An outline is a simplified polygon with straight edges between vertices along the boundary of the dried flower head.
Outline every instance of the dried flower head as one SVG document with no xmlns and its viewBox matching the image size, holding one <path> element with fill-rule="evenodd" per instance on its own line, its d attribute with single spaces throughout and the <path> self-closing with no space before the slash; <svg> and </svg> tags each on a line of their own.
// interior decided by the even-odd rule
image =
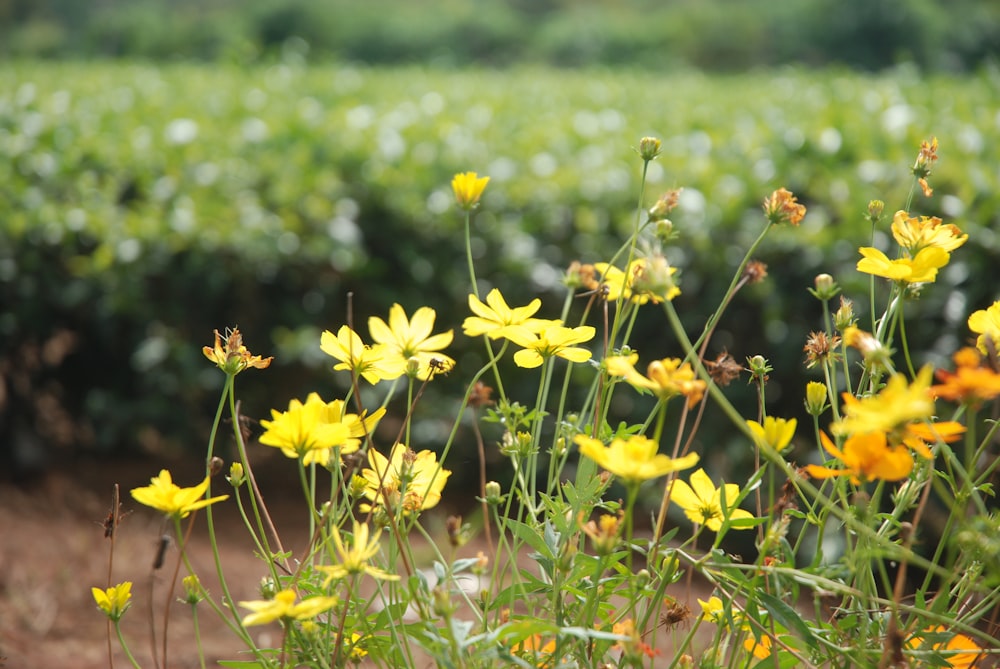
<svg viewBox="0 0 1000 669">
<path fill-rule="evenodd" d="M 214 330 L 214 347 L 205 346 L 202 350 L 205 356 L 227 374 L 234 375 L 249 367 L 261 369 L 267 368 L 274 357 L 263 358 L 258 355 L 252 355 L 244 345 L 241 334 L 238 328 L 233 328 L 224 336 L 220 334 L 218 330 Z"/>
<path fill-rule="evenodd" d="M 767 276 L 767 265 L 761 261 L 751 260 L 745 265 L 742 276 L 746 280 L 748 284 L 754 284 L 763 281 Z"/>
<path fill-rule="evenodd" d="M 703 361 L 709 373 L 715 384 L 721 387 L 725 387 L 738 378 L 743 369 L 727 351 L 724 350 L 719 353 L 714 361 Z"/>
<path fill-rule="evenodd" d="M 653 206 L 649 210 L 648 214 L 651 221 L 659 221 L 667 219 L 668 214 L 678 205 L 680 195 L 683 189 L 679 188 L 669 190 L 663 194 Z"/>
<path fill-rule="evenodd" d="M 814 331 L 809 334 L 807 341 L 803 349 L 806 354 L 806 363 L 809 368 L 828 361 L 835 362 L 839 357 L 836 349 L 839 345 L 841 340 L 839 336 L 835 335 L 832 336 L 824 331 Z"/>
</svg>

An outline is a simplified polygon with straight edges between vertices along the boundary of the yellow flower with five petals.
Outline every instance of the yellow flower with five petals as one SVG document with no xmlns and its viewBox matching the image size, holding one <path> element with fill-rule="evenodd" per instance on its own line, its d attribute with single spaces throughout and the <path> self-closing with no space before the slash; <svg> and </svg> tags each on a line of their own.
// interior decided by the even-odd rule
<svg viewBox="0 0 1000 669">
<path fill-rule="evenodd" d="M 209 486 L 209 476 L 196 486 L 185 488 L 181 488 L 172 482 L 172 478 L 169 470 L 163 469 L 158 476 L 151 478 L 151 485 L 137 488 L 131 490 L 132 497 L 138 502 L 158 510 L 174 518 L 185 518 L 193 511 L 229 498 L 227 494 L 207 499 L 203 498 Z"/>
<path fill-rule="evenodd" d="M 266 430 L 259 440 L 261 444 L 278 448 L 288 457 L 295 459 L 301 458 L 305 465 L 316 463 L 324 466 L 328 464 L 332 449 L 339 448 L 342 455 L 358 450 L 362 438 L 368 435 L 385 412 L 383 407 L 368 417 L 345 413 L 343 401 L 324 402 L 317 393 L 312 392 L 304 404 L 297 399 L 290 400 L 288 411 L 282 412 L 272 409 L 272 420 L 260 420 L 261 424 Z"/>
<path fill-rule="evenodd" d="M 371 338 L 377 344 L 384 345 L 389 352 L 397 357 L 404 368 L 411 359 L 417 359 L 416 376 L 421 380 L 426 380 L 436 371 L 441 368 L 452 369 L 455 360 L 439 352 L 452 343 L 453 330 L 432 335 L 436 314 L 435 310 L 425 306 L 416 310 L 411 318 L 407 318 L 405 311 L 399 304 L 393 304 L 390 309 L 388 323 L 379 317 L 371 317 L 368 322 Z"/>
<path fill-rule="evenodd" d="M 993 303 L 990 307 L 973 312 L 968 319 L 968 326 L 971 331 L 978 334 L 977 347 L 984 355 L 991 354 L 990 347 L 995 351 L 1000 348 L 1000 300 Z"/>
<path fill-rule="evenodd" d="M 653 440 L 640 435 L 631 435 L 625 438 L 614 438 L 610 445 L 606 446 L 600 440 L 584 435 L 577 435 L 573 441 L 579 446 L 581 454 L 596 462 L 600 466 L 630 484 L 636 484 L 663 476 L 673 472 L 689 468 L 697 464 L 699 457 L 697 453 L 692 453 L 677 459 L 658 453 L 658 444 Z"/>
<path fill-rule="evenodd" d="M 470 293 L 468 301 L 470 309 L 475 315 L 466 318 L 463 323 L 463 332 L 470 337 L 486 335 L 491 339 L 507 337 L 508 333 L 516 329 L 521 329 L 536 333 L 548 325 L 558 322 L 545 319 L 537 319 L 533 317 L 541 305 L 540 299 L 534 298 L 527 306 L 510 308 L 498 288 L 494 288 L 487 294 L 485 304 L 474 295 Z"/>
</svg>

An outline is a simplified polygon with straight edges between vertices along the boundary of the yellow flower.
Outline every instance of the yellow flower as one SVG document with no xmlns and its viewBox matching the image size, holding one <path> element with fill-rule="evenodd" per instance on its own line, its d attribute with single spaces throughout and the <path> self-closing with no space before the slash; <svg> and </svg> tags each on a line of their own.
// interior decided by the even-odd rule
<svg viewBox="0 0 1000 669">
<path fill-rule="evenodd" d="M 948 264 L 950 257 L 949 253 L 940 247 L 925 247 L 913 257 L 906 257 L 890 260 L 884 253 L 873 247 L 863 247 L 858 249 L 864 258 L 857 263 L 857 271 L 870 274 L 906 284 L 935 282 L 938 269 Z"/>
<path fill-rule="evenodd" d="M 854 485 L 874 480 L 897 481 L 908 477 L 913 467 L 913 457 L 908 449 L 902 446 L 889 446 L 885 432 L 878 431 L 853 435 L 847 439 L 842 450 L 838 449 L 826 434 L 821 431 L 820 436 L 824 448 L 844 465 L 844 469 L 835 469 L 812 464 L 805 466 L 808 473 L 815 478 L 827 478 L 839 476 L 849 476 Z"/>
<path fill-rule="evenodd" d="M 964 244 L 968 239 L 968 234 L 963 234 L 959 228 L 952 224 L 942 224 L 941 218 L 924 216 L 912 217 L 905 211 L 901 210 L 895 213 L 891 227 L 893 235 L 898 244 L 907 251 L 911 257 L 917 255 L 921 249 L 932 247 L 936 247 L 950 253 Z"/>
<path fill-rule="evenodd" d="M 331 331 L 324 331 L 321 336 L 321 350 L 341 362 L 334 366 L 334 370 L 351 370 L 373 385 L 382 380 L 391 380 L 403 375 L 407 362 L 392 354 L 385 344 L 364 345 L 360 337 L 347 326 L 342 326 L 335 337 Z"/>
<path fill-rule="evenodd" d="M 811 381 L 807 383 L 805 404 L 808 412 L 814 416 L 818 416 L 824 412 L 827 407 L 828 396 L 825 384 L 819 382 Z"/>
<path fill-rule="evenodd" d="M 910 638 L 906 644 L 908 649 L 919 649 L 923 647 L 933 651 L 940 651 L 940 659 L 945 662 L 944 666 L 951 667 L 955 669 L 967 669 L 973 667 L 982 655 L 983 651 L 971 638 L 963 634 L 954 634 L 946 641 L 932 641 L 923 635 L 932 635 L 939 636 L 947 634 L 947 627 L 936 625 L 919 632 Z M 936 664 L 920 662 L 915 666 L 939 666 Z"/>
<path fill-rule="evenodd" d="M 349 646 L 350 650 L 350 659 L 355 660 L 359 660 L 368 655 L 368 651 L 364 649 L 360 643 L 362 636 L 356 632 L 352 632 L 350 636 L 350 642 Z"/>
<path fill-rule="evenodd" d="M 340 563 L 330 566 L 320 566 L 316 568 L 328 575 L 323 585 L 327 587 L 332 580 L 344 578 L 349 575 L 363 573 L 382 580 L 399 580 L 399 575 L 390 573 L 368 564 L 369 560 L 377 555 L 379 551 L 379 541 L 381 530 L 377 531 L 369 541 L 369 525 L 353 520 L 352 547 L 347 548 L 337 528 L 332 528 L 331 537 Z"/>
<path fill-rule="evenodd" d="M 368 434 L 385 411 L 381 409 L 365 420 L 355 414 L 344 414 L 344 403 L 340 399 L 326 404 L 317 393 L 312 392 L 304 404 L 296 399 L 290 400 L 288 411 L 282 412 L 272 409 L 272 420 L 260 420 L 265 432 L 259 439 L 261 444 L 280 448 L 286 456 L 295 459 L 301 458 L 304 464 L 316 463 L 326 467 L 333 448 L 339 448 L 342 455 L 358 450 L 361 438 Z"/>
<path fill-rule="evenodd" d="M 286 589 L 277 592 L 272 600 L 240 601 L 239 605 L 254 612 L 243 617 L 243 625 L 248 626 L 266 624 L 276 620 L 287 622 L 293 620 L 308 620 L 336 605 L 338 601 L 336 597 L 322 596 L 311 597 L 295 605 L 296 593 L 292 590 Z"/>
<path fill-rule="evenodd" d="M 931 387 L 931 391 L 936 397 L 956 402 L 967 403 L 974 406 L 1000 396 L 1000 375 L 989 367 L 984 365 L 979 352 L 975 348 L 967 347 L 960 350 L 953 355 L 957 370 L 953 373 L 942 370 L 935 370 L 935 376 L 940 383 Z"/>
<path fill-rule="evenodd" d="M 716 596 L 711 596 L 708 601 L 697 600 L 701 608 L 702 612 L 701 619 L 717 624 L 724 624 L 725 620 L 724 615 L 724 607 L 720 598 Z"/>
<path fill-rule="evenodd" d="M 516 329 L 523 329 L 532 332 L 537 332 L 548 325 L 558 322 L 549 320 L 532 318 L 541 306 L 541 301 L 536 297 L 527 306 L 513 308 L 509 307 L 499 290 L 495 288 L 488 293 L 485 304 L 474 295 L 470 294 L 468 300 L 470 309 L 475 315 L 466 318 L 463 323 L 463 330 L 466 335 L 472 337 L 485 334 L 491 339 L 506 337 L 509 332 Z"/>
<path fill-rule="evenodd" d="M 455 175 L 451 183 L 455 196 L 457 202 L 460 207 L 468 211 L 478 205 L 481 196 L 490 179 L 488 176 L 478 177 L 477 172 L 466 172 Z"/>
<path fill-rule="evenodd" d="M 448 370 L 454 366 L 454 360 L 438 352 L 452 344 L 453 330 L 432 336 L 436 313 L 431 307 L 420 307 L 413 315 L 412 319 L 408 319 L 402 307 L 394 303 L 390 309 L 388 324 L 379 317 L 369 317 L 369 331 L 374 342 L 385 346 L 391 354 L 398 356 L 400 362 L 405 366 L 411 358 L 416 358 L 418 362 L 416 376 L 421 380 L 427 380 L 443 364 Z M 432 366 L 432 359 L 439 361 Z"/>
<path fill-rule="evenodd" d="M 573 346 L 593 339 L 596 331 L 593 326 L 580 326 L 571 328 L 560 325 L 549 325 L 536 334 L 525 329 L 513 329 L 505 336 L 524 349 L 514 354 L 514 362 L 519 366 L 525 368 L 539 367 L 546 359 L 554 356 L 578 363 L 587 361 L 592 357 L 589 349 Z"/>
<path fill-rule="evenodd" d="M 405 515 L 433 507 L 439 503 L 442 490 L 452 472 L 442 468 L 433 452 L 426 450 L 415 453 L 404 444 L 396 443 L 393 448 L 389 459 L 374 449 L 369 450 L 369 468 L 363 469 L 362 474 L 367 484 L 363 492 L 364 496 L 376 506 L 388 505 L 396 512 L 400 511 Z M 366 512 L 371 509 L 371 505 L 361 505 L 361 511 Z"/>
<path fill-rule="evenodd" d="M 786 222 L 797 227 L 806 214 L 806 207 L 798 202 L 795 196 L 785 188 L 780 188 L 764 199 L 763 208 L 766 216 L 772 224 L 780 224 Z"/>
<path fill-rule="evenodd" d="M 174 484 L 169 471 L 165 469 L 157 476 L 152 478 L 149 486 L 137 488 L 131 490 L 132 497 L 137 501 L 173 517 L 185 518 L 193 511 L 228 498 L 228 494 L 207 499 L 203 497 L 210 483 L 207 476 L 200 485 L 187 488 L 181 488 Z"/>
<path fill-rule="evenodd" d="M 117 622 L 129 607 L 131 603 L 131 592 L 132 582 L 126 581 L 119 584 L 103 590 L 96 587 L 92 587 L 92 595 L 99 609 L 105 613 L 111 620 Z"/>
<path fill-rule="evenodd" d="M 789 444 L 794 435 L 797 424 L 797 419 L 785 419 L 766 416 L 762 425 L 756 421 L 750 420 L 746 421 L 758 444 L 772 448 L 777 452 L 784 450 Z"/>
<path fill-rule="evenodd" d="M 607 448 L 600 440 L 583 435 L 577 435 L 573 440 L 580 448 L 580 453 L 593 460 L 604 469 L 632 484 L 638 483 L 663 476 L 669 473 L 689 468 L 697 464 L 699 457 L 697 453 L 691 453 L 683 457 L 674 459 L 664 454 L 657 454 L 658 446 L 656 442 L 641 435 L 632 435 L 626 438 L 615 438 Z"/>
<path fill-rule="evenodd" d="M 903 374 L 893 374 L 884 387 L 877 395 L 859 399 L 848 393 L 843 393 L 843 418 L 831 425 L 831 431 L 837 436 L 878 432 L 889 433 L 904 425 L 929 419 L 934 413 L 934 399 L 929 390 L 932 372 L 931 366 L 925 366 L 910 385 Z"/>
<path fill-rule="evenodd" d="M 772 641 L 771 637 L 767 634 L 762 634 L 759 640 L 754 637 L 752 633 L 748 633 L 748 635 L 743 642 L 743 646 L 745 650 L 752 653 L 755 658 L 763 660 L 769 657 L 771 653 Z"/>
<path fill-rule="evenodd" d="M 202 349 L 205 356 L 226 373 L 234 375 L 249 367 L 263 369 L 268 367 L 274 357 L 263 358 L 259 355 L 253 356 L 243 344 L 241 334 L 236 327 L 224 337 L 215 329 L 214 334 L 215 339 L 213 347 L 206 346 Z"/>
<path fill-rule="evenodd" d="M 968 318 L 968 326 L 970 330 L 980 335 L 977 339 L 977 348 L 985 355 L 990 355 L 992 350 L 1000 349 L 1000 299 L 986 309 L 974 311 Z"/>
<path fill-rule="evenodd" d="M 605 367 L 609 375 L 623 377 L 629 384 L 638 389 L 651 391 L 663 401 L 678 395 L 684 395 L 687 399 L 688 407 L 697 404 L 703 396 L 706 386 L 705 382 L 697 378 L 696 373 L 689 363 L 682 363 L 681 359 L 669 358 L 652 361 L 647 367 L 647 377 L 641 374 L 633 367 L 638 358 L 637 353 L 629 356 L 611 356 L 605 359 Z"/>
<path fill-rule="evenodd" d="M 716 488 L 707 474 L 702 468 L 690 475 L 690 484 L 679 479 L 671 481 L 669 485 L 669 493 L 671 500 L 685 511 L 685 515 L 693 522 L 704 526 L 713 531 L 719 531 L 724 520 L 753 519 L 752 514 L 736 507 L 740 491 L 736 484 L 725 484 L 720 488 Z M 732 529 L 751 529 L 748 527 L 735 527 Z"/>
</svg>

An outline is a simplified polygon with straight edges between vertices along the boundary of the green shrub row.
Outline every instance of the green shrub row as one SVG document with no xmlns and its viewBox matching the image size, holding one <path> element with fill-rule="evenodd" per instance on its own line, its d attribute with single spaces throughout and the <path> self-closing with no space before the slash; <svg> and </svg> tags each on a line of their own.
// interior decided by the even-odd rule
<svg viewBox="0 0 1000 669">
<path fill-rule="evenodd" d="M 920 78 L 905 69 L 883 77 L 789 71 L 735 77 L 669 76 L 607 71 L 385 69 L 276 66 L 259 68 L 19 63 L 0 69 L 0 366 L 4 383 L 0 443 L 6 457 L 23 463 L 39 452 L 36 435 L 56 453 L 172 452 L 202 443 L 220 380 L 200 353 L 215 329 L 238 324 L 253 352 L 277 356 L 266 388 L 241 388 L 247 415 L 257 418 L 310 390 L 334 391 L 329 359 L 318 351 L 318 332 L 346 323 L 349 307 L 362 332 L 369 315 L 385 316 L 391 303 L 437 308 L 439 329 L 460 328 L 469 291 L 460 218 L 448 182 L 456 171 L 474 170 L 493 179 L 473 223 L 477 272 L 512 301 L 547 293 L 546 315 L 554 318 L 562 297 L 559 280 L 570 261 L 607 261 L 634 224 L 639 176 L 633 147 L 645 134 L 662 137 L 665 150 L 650 172 L 644 207 L 670 187 L 686 188 L 673 218 L 679 238 L 664 250 L 681 272 L 678 306 L 692 332 L 701 326 L 758 226 L 762 198 L 780 185 L 791 189 L 810 209 L 803 226 L 775 235 L 761 255 L 772 276 L 741 296 L 714 338 L 738 359 L 762 353 L 776 368 L 768 400 L 780 408 L 781 385 L 804 384 L 801 345 L 819 322 L 820 306 L 806 291 L 820 271 L 851 281 L 858 248 L 872 238 L 864 213 L 869 199 L 883 196 L 890 208 L 906 199 L 909 169 L 921 140 L 936 134 L 941 146 L 930 199 L 917 196 L 913 212 L 943 216 L 971 235 L 945 274 L 954 291 L 937 290 L 913 308 L 938 325 L 941 352 L 967 333 L 963 316 L 998 297 L 992 277 L 997 251 L 998 82 L 987 75 L 961 79 Z M 434 388 L 444 416 L 464 389 L 458 372 Z M 666 325 L 654 318 L 637 322 L 637 341 L 663 341 Z M 875 231 L 875 244 L 888 249 L 886 227 Z M 458 336 L 453 354 L 461 366 L 464 342 Z M 438 436 L 429 430 L 415 438 L 431 444 Z"/>
</svg>

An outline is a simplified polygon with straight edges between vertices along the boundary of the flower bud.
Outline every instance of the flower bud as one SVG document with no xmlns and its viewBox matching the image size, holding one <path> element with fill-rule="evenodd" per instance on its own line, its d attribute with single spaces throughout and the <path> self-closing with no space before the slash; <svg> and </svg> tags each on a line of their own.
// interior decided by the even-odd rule
<svg viewBox="0 0 1000 669">
<path fill-rule="evenodd" d="M 815 289 L 809 291 L 813 296 L 822 301 L 830 300 L 840 292 L 840 288 L 832 276 L 826 273 L 821 273 L 815 277 L 814 282 Z"/>
<path fill-rule="evenodd" d="M 193 606 L 199 603 L 204 597 L 202 587 L 196 574 L 191 574 L 182 578 L 182 584 L 186 595 L 182 601 Z"/>
<path fill-rule="evenodd" d="M 828 396 L 825 384 L 818 382 L 812 381 L 807 383 L 806 390 L 805 406 L 807 411 L 810 415 L 817 416 L 821 415 L 827 407 L 827 402 Z"/>
<path fill-rule="evenodd" d="M 217 476 L 222 470 L 224 463 L 223 459 L 217 456 L 213 456 L 209 462 L 209 467 L 208 467 L 210 476 L 213 477 Z"/>
<path fill-rule="evenodd" d="M 869 202 L 867 210 L 867 215 L 872 224 L 874 225 L 880 220 L 884 210 L 885 204 L 882 200 L 874 199 Z"/>
<path fill-rule="evenodd" d="M 840 332 L 844 332 L 850 327 L 854 326 L 857 320 L 853 311 L 852 301 L 842 296 L 841 295 L 840 306 L 834 314 L 833 319 L 835 328 Z"/>
<path fill-rule="evenodd" d="M 494 505 L 498 505 L 502 503 L 504 499 L 501 491 L 501 487 L 499 483 L 495 481 L 488 481 L 485 486 L 485 501 L 489 504 Z"/>
<path fill-rule="evenodd" d="M 663 244 L 667 244 L 677 236 L 674 230 L 672 220 L 664 218 L 655 222 L 654 235 L 657 241 Z"/>
<path fill-rule="evenodd" d="M 228 482 L 235 488 L 239 488 L 246 480 L 244 468 L 240 462 L 233 462 L 231 465 L 229 475 L 226 477 Z"/>
<path fill-rule="evenodd" d="M 648 162 L 654 159 L 660 154 L 662 144 L 660 139 L 646 136 L 642 138 L 639 143 L 639 154 L 644 161 Z"/>
<path fill-rule="evenodd" d="M 747 359 L 748 367 L 752 377 L 767 380 L 769 372 L 774 370 L 770 365 L 767 359 L 760 355 L 755 355 Z"/>
<path fill-rule="evenodd" d="M 368 486 L 368 480 L 364 477 L 356 474 L 352 476 L 349 487 L 349 492 L 352 497 L 356 498 L 362 496 Z"/>
</svg>

